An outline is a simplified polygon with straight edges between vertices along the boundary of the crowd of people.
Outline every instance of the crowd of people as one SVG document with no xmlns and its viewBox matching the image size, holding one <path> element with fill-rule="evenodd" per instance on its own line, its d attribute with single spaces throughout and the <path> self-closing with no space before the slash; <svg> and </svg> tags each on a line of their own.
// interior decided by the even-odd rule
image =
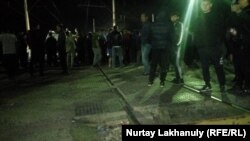
<svg viewBox="0 0 250 141">
<path fill-rule="evenodd" d="M 174 65 L 175 74 L 176 78 L 172 82 L 179 84 L 184 83 L 180 62 L 181 62 L 181 50 L 183 50 L 183 33 L 188 32 L 192 32 L 194 40 L 194 45 L 195 45 L 201 66 L 202 74 L 205 85 L 199 90 L 202 92 L 211 92 L 212 89 L 210 81 L 210 74 L 209 69 L 210 65 L 214 66 L 220 88 L 220 92 L 224 93 L 226 92 L 225 83 L 226 85 L 226 80 L 223 63 L 224 65 L 225 54 L 232 56 L 232 60 L 234 63 L 234 68 L 235 76 L 234 85 L 228 91 L 228 92 L 249 94 L 250 87 L 249 83 L 250 79 L 249 75 L 250 73 L 249 55 L 250 47 L 250 11 L 249 0 L 238 0 L 232 1 L 231 8 L 231 12 L 227 13 L 222 12 L 213 0 L 202 0 L 199 5 L 200 10 L 189 31 L 185 31 L 182 24 L 179 19 L 179 15 L 174 12 L 167 16 L 164 12 L 160 11 L 156 17 L 156 21 L 153 23 L 149 23 L 147 14 L 142 14 L 141 19 L 144 24 L 142 30 L 142 53 L 145 74 L 149 74 L 148 83 L 149 87 L 153 84 L 158 66 L 159 64 L 160 82 L 160 86 L 163 87 L 165 83 L 166 76 L 169 69 L 169 64 Z M 151 52 L 151 61 L 148 57 L 148 52 Z"/>
<path fill-rule="evenodd" d="M 124 29 L 120 31 L 117 25 L 111 29 L 88 33 L 84 35 L 77 30 L 71 31 L 63 26 L 62 24 L 58 24 L 55 31 L 50 31 L 44 34 L 39 24 L 37 26 L 26 33 L 16 35 L 7 29 L 0 35 L 0 41 L 2 44 L 2 50 L 3 54 L 2 61 L 10 80 L 14 78 L 17 72 L 20 67 L 28 71 L 32 77 L 38 69 L 40 76 L 44 76 L 44 67 L 61 67 L 62 73 L 66 75 L 74 67 L 84 65 L 90 65 L 95 66 L 107 63 L 108 67 L 113 68 L 119 66 L 121 67 L 133 63 L 142 64 L 144 68 L 142 74 L 148 77 L 148 86 L 153 85 L 158 70 L 160 77 L 160 86 L 164 88 L 167 73 L 171 64 L 175 72 L 175 77 L 172 82 L 178 84 L 183 84 L 184 82 L 182 67 L 183 55 L 188 53 L 184 39 L 191 33 L 192 37 L 192 43 L 196 47 L 197 53 L 201 66 L 201 72 L 205 84 L 200 92 L 208 92 L 212 90 L 210 79 L 209 67 L 211 64 L 214 66 L 220 87 L 220 91 L 224 93 L 226 90 L 225 86 L 226 80 L 223 63 L 225 58 L 225 51 L 232 60 L 235 74 L 234 85 L 228 90 L 231 92 L 250 94 L 250 66 L 249 62 L 250 58 L 250 11 L 249 0 L 234 0 L 231 5 L 231 12 L 228 14 L 221 12 L 212 0 L 202 0 L 200 3 L 200 11 L 189 30 L 186 30 L 186 28 L 181 20 L 181 15 L 179 11 L 175 10 L 168 13 L 160 9 L 156 16 L 155 22 L 151 22 L 149 14 L 145 12 L 141 14 L 141 18 L 142 26 L 141 30 L 135 30 L 131 31 Z M 27 52 L 27 46 L 30 51 L 30 57 Z"/>
<path fill-rule="evenodd" d="M 7 71 L 10 78 L 12 78 L 16 75 L 18 68 L 24 69 L 32 76 L 38 71 L 40 76 L 44 76 L 44 70 L 48 68 L 61 67 L 62 73 L 67 75 L 73 67 L 93 65 L 92 66 L 109 64 L 107 66 L 111 68 L 135 63 L 140 64 L 140 42 L 139 31 L 131 31 L 124 29 L 121 31 L 115 26 L 107 30 L 102 30 L 95 32 L 91 32 L 84 34 L 76 29 L 73 31 L 66 28 L 61 24 L 56 25 L 54 30 L 50 30 L 45 33 L 39 24 L 27 32 L 16 35 L 16 34 L 7 28 L 1 33 L 2 51 L 2 61 Z M 14 63 L 10 61 L 16 61 Z"/>
</svg>

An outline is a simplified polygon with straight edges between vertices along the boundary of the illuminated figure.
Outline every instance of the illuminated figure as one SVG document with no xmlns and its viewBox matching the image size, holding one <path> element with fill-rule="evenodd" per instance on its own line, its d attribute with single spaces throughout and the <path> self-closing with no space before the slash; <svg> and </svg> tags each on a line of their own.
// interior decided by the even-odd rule
<svg viewBox="0 0 250 141">
<path fill-rule="evenodd" d="M 205 81 L 205 85 L 201 88 L 200 92 L 211 92 L 210 75 L 209 68 L 210 64 L 214 65 L 214 66 L 219 83 L 220 87 L 220 91 L 224 93 L 225 89 L 225 75 L 223 67 L 223 45 L 225 33 L 224 19 L 223 14 L 217 11 L 216 10 L 212 0 L 202 0 L 200 4 L 201 12 L 196 22 L 194 28 L 195 42 L 200 57 L 203 79 Z"/>
<path fill-rule="evenodd" d="M 180 17 L 178 13 L 177 12 L 173 12 L 172 14 L 171 12 L 171 20 L 173 24 L 175 32 L 174 39 L 174 41 L 171 53 L 171 63 L 173 64 L 175 72 L 175 77 L 172 81 L 173 83 L 178 84 L 182 84 L 184 83 L 183 79 L 182 72 L 180 64 L 181 56 L 182 43 L 183 39 L 183 34 L 184 30 L 183 23 L 180 22 Z"/>
</svg>

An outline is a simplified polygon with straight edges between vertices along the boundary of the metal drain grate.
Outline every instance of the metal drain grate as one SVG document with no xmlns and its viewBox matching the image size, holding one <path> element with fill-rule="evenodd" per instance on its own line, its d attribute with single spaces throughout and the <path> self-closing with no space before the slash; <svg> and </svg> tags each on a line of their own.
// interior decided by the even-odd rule
<svg viewBox="0 0 250 141">
<path fill-rule="evenodd" d="M 95 114 L 103 113 L 103 109 L 101 104 L 97 103 L 87 103 L 89 104 L 85 104 L 77 106 L 76 105 L 75 111 L 75 115 L 78 116 L 90 115 Z"/>
</svg>

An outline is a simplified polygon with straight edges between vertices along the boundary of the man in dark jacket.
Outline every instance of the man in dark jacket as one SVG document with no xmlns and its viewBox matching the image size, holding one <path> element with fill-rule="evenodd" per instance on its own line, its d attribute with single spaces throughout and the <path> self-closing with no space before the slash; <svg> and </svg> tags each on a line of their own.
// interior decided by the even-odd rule
<svg viewBox="0 0 250 141">
<path fill-rule="evenodd" d="M 42 76 L 44 75 L 44 71 L 45 55 L 45 48 L 44 46 L 45 36 L 42 32 L 40 28 L 40 25 L 37 25 L 35 29 L 31 30 L 29 33 L 29 44 L 31 51 L 31 55 L 30 66 L 30 75 L 33 76 L 35 71 L 33 70 L 36 68 L 34 68 L 36 64 L 39 64 L 39 70 L 40 76 Z"/>
<path fill-rule="evenodd" d="M 66 45 L 65 47 L 66 36 L 62 25 L 60 24 L 56 26 L 57 31 L 58 35 L 57 47 L 59 51 L 59 54 L 61 66 L 63 71 L 62 73 L 64 74 L 68 74 L 68 70 L 66 60 Z"/>
<path fill-rule="evenodd" d="M 148 86 L 150 86 L 152 85 L 155 78 L 156 71 L 158 64 L 160 67 L 160 86 L 163 87 L 165 83 L 165 79 L 167 74 L 167 70 L 169 65 L 169 59 L 170 49 L 173 43 L 173 36 L 174 32 L 172 24 L 170 22 L 167 17 L 165 13 L 161 12 L 156 16 L 156 22 L 152 24 L 150 29 L 149 36 L 149 41 L 152 47 L 152 57 L 150 69 L 149 79 Z"/>
<path fill-rule="evenodd" d="M 175 77 L 172 81 L 173 83 L 178 84 L 182 84 L 184 83 L 182 75 L 181 62 L 181 57 L 182 45 L 184 29 L 183 23 L 180 21 L 180 17 L 178 13 L 178 12 L 175 11 L 171 13 L 171 17 L 170 17 L 174 27 L 175 33 L 174 37 L 174 41 L 173 46 L 171 50 L 171 63 L 174 67 L 175 73 Z"/>
<path fill-rule="evenodd" d="M 122 37 L 120 33 L 119 31 L 118 33 L 118 26 L 114 26 L 114 28 L 113 30 L 110 34 L 110 41 L 112 48 L 112 67 L 115 67 L 116 65 L 116 59 L 117 55 L 119 59 L 119 66 L 123 66 L 123 54 L 121 44 L 122 46 Z"/>
<path fill-rule="evenodd" d="M 52 66 L 52 63 L 54 67 L 55 66 L 57 65 L 57 60 L 56 53 L 57 51 L 56 46 L 57 42 L 54 36 L 53 35 L 52 31 L 50 31 L 48 35 L 48 38 L 47 38 L 45 43 L 47 56 L 47 62 L 49 66 Z"/>
<path fill-rule="evenodd" d="M 144 66 L 144 71 L 143 75 L 148 75 L 150 70 L 149 55 L 151 50 L 151 46 L 148 41 L 148 37 L 151 23 L 149 22 L 149 18 L 148 14 L 144 13 L 142 13 L 141 16 L 142 27 L 141 32 L 141 48 L 142 58 L 142 62 Z"/>
<path fill-rule="evenodd" d="M 222 14 L 221 16 L 221 13 L 215 11 L 212 0 L 202 0 L 201 3 L 201 12 L 199 17 L 196 23 L 194 34 L 195 34 L 195 41 L 200 58 L 202 70 L 203 80 L 204 78 L 205 83 L 204 87 L 199 91 L 204 92 L 211 92 L 210 75 L 209 70 L 210 62 L 214 65 L 218 79 L 220 87 L 220 91 L 223 92 L 225 91 L 225 75 L 223 67 L 223 44 L 225 33 L 224 26 L 225 28 L 224 22 L 224 18 Z"/>
<path fill-rule="evenodd" d="M 229 89 L 228 92 L 232 93 L 241 93 L 242 89 L 243 82 L 243 78 L 244 74 L 242 68 L 243 68 L 242 63 L 241 41 L 241 37 L 240 28 L 237 22 L 237 17 L 235 14 L 235 13 L 239 14 L 241 11 L 241 9 L 238 3 L 238 0 L 233 0 L 231 6 L 231 11 L 235 11 L 229 15 L 226 36 L 226 44 L 228 49 L 228 53 L 230 61 L 232 61 L 234 68 L 234 74 L 235 76 L 232 82 L 234 83 L 232 88 Z"/>
<path fill-rule="evenodd" d="M 243 71 L 243 75 L 242 78 L 239 79 L 239 84 L 242 86 L 240 86 L 243 90 L 242 92 L 245 94 L 250 94 L 250 61 L 249 63 L 250 57 L 250 0 L 238 0 L 238 4 L 241 9 L 241 12 L 238 14 L 236 14 L 237 12 L 235 8 L 233 6 L 231 10 L 235 13 L 233 13 L 232 16 L 234 20 L 237 24 L 237 26 L 239 30 L 238 34 L 242 34 L 240 36 L 241 44 L 240 42 L 240 47 L 241 67 L 242 65 L 241 70 Z"/>
</svg>

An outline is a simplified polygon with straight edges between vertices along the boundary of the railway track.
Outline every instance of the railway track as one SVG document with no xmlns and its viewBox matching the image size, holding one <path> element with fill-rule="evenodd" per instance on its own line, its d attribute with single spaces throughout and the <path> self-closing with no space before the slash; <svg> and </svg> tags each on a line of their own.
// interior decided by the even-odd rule
<svg viewBox="0 0 250 141">
<path fill-rule="evenodd" d="M 204 97 L 208 97 L 209 99 L 218 101 L 222 103 L 230 106 L 246 113 L 246 115 L 242 116 L 229 117 L 223 118 L 217 118 L 213 119 L 205 120 L 194 122 L 195 123 L 203 123 L 201 124 L 208 123 L 208 124 L 215 123 L 215 124 L 220 123 L 220 121 L 226 122 L 224 121 L 227 120 L 226 124 L 227 122 L 228 124 L 230 120 L 231 123 L 234 123 L 234 121 L 238 121 L 242 119 L 242 122 L 236 122 L 239 123 L 245 123 L 249 122 L 250 118 L 250 110 L 246 108 L 239 105 L 234 104 L 224 100 L 223 99 L 216 96 L 211 95 L 202 93 L 196 88 L 193 87 L 186 84 L 184 84 L 183 87 L 184 88 L 192 92 L 203 95 Z M 125 104 L 124 110 L 125 110 L 127 114 L 130 119 L 132 124 L 140 125 L 141 124 L 139 120 L 136 115 L 134 108 L 130 102 L 128 100 L 124 92 L 113 82 L 100 66 L 97 66 L 97 68 L 105 78 L 107 81 L 110 87 L 114 89 L 116 93 L 122 100 Z"/>
</svg>

